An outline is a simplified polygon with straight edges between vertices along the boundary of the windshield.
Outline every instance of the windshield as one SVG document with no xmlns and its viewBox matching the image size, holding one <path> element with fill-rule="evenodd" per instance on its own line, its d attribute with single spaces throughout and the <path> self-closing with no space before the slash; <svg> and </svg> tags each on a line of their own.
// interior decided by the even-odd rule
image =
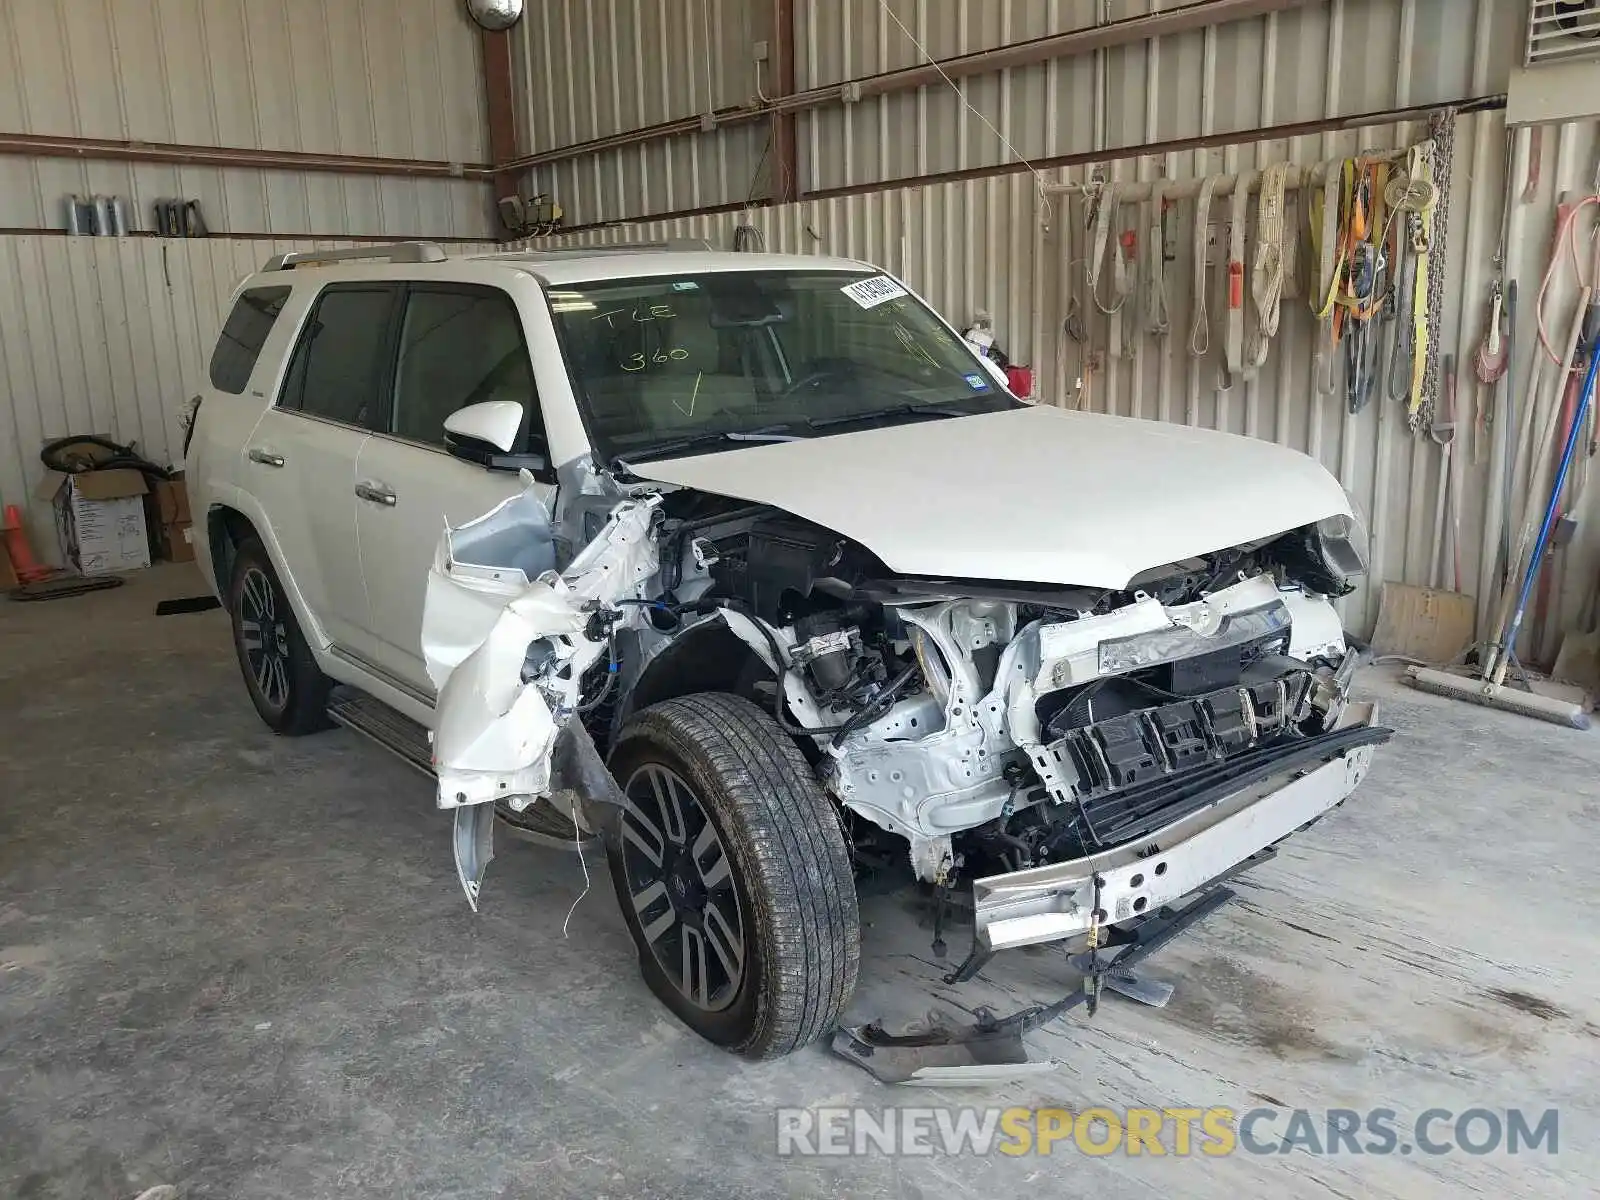
<svg viewBox="0 0 1600 1200">
<path fill-rule="evenodd" d="M 893 279 L 869 273 L 737 271 L 565 285 L 550 290 L 550 299 L 591 435 L 604 457 L 629 459 L 669 452 L 707 452 L 771 438 L 818 436 L 881 424 L 1018 407 L 959 338 Z"/>
</svg>

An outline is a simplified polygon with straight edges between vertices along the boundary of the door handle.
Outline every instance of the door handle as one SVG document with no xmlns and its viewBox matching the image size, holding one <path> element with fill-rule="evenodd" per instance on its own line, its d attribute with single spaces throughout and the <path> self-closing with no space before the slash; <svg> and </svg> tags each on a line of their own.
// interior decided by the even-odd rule
<svg viewBox="0 0 1600 1200">
<path fill-rule="evenodd" d="M 259 448 L 251 448 L 248 452 L 249 461 L 276 468 L 282 468 L 285 464 L 284 456 Z"/>
<path fill-rule="evenodd" d="M 354 489 L 356 496 L 364 500 L 390 507 L 396 506 L 397 501 L 397 495 L 385 485 L 370 483 L 358 483 Z"/>
</svg>

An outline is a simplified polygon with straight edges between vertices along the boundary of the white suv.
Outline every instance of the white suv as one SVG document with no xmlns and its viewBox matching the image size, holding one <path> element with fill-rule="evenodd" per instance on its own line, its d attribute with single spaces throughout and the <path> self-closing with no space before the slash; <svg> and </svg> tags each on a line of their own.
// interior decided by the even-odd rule
<svg viewBox="0 0 1600 1200">
<path fill-rule="evenodd" d="M 435 775 L 441 807 L 455 809 L 456 864 L 475 907 L 496 821 L 537 840 L 602 839 L 646 981 L 681 1019 L 712 1041 L 753 1057 L 783 1054 L 830 1031 L 852 992 L 860 952 L 854 878 L 862 871 L 905 871 L 973 924 L 971 952 L 949 979 L 968 979 L 994 950 L 1056 940 L 1115 959 L 1350 794 L 1388 733 L 1346 695 L 1354 665 L 1330 600 L 1364 572 L 1364 535 L 1339 484 L 1312 459 L 1264 442 L 1171 425 L 1025 405 L 1007 392 L 1002 374 L 899 281 L 866 264 L 838 259 L 650 249 L 448 257 L 427 243 L 275 259 L 238 289 L 191 432 L 187 479 L 207 531 L 199 555 L 228 611 L 251 700 L 273 730 L 300 735 L 340 719 Z"/>
</svg>

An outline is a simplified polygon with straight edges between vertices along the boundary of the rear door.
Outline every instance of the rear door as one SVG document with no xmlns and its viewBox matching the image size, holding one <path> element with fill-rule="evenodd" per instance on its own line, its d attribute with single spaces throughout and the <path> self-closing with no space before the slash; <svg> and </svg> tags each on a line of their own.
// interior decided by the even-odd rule
<svg viewBox="0 0 1600 1200">
<path fill-rule="evenodd" d="M 370 615 L 369 654 L 376 666 L 422 695 L 432 695 L 421 649 L 421 628 L 428 573 L 445 525 L 458 526 L 481 515 L 524 488 L 517 472 L 490 469 L 445 451 L 443 420 L 461 407 L 485 401 L 510 400 L 524 405 L 523 443 L 517 450 L 549 457 L 529 355 L 516 305 L 503 290 L 479 284 L 409 284 L 398 319 L 393 379 L 382 428 L 363 444 L 358 467 L 356 520 Z M 540 484 L 546 504 L 554 503 L 554 484 Z M 541 561 L 554 567 L 554 545 Z"/>
<path fill-rule="evenodd" d="M 367 635 L 368 609 L 356 539 L 356 465 L 362 446 L 382 419 L 382 397 L 392 343 L 393 319 L 403 289 L 394 283 L 329 284 L 317 297 L 300 332 L 276 405 L 266 411 L 247 444 L 242 472 L 267 514 L 293 586 L 327 638 L 335 645 L 359 651 Z"/>
</svg>

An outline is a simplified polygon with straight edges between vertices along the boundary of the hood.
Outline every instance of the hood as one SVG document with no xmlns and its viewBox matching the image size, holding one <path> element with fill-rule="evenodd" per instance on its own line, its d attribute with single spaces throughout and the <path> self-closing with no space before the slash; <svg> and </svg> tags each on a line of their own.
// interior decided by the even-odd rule
<svg viewBox="0 0 1600 1200">
<path fill-rule="evenodd" d="M 761 444 L 700 456 L 641 463 L 632 468 L 641 477 L 781 508 L 859 542 L 898 573 L 1121 589 L 1142 570 L 1270 536 L 1349 509 L 1344 491 L 1330 473 L 1310 457 L 1269 442 L 1185 426 L 1038 406 L 959 418 L 929 419 L 859 432 Z"/>
</svg>

